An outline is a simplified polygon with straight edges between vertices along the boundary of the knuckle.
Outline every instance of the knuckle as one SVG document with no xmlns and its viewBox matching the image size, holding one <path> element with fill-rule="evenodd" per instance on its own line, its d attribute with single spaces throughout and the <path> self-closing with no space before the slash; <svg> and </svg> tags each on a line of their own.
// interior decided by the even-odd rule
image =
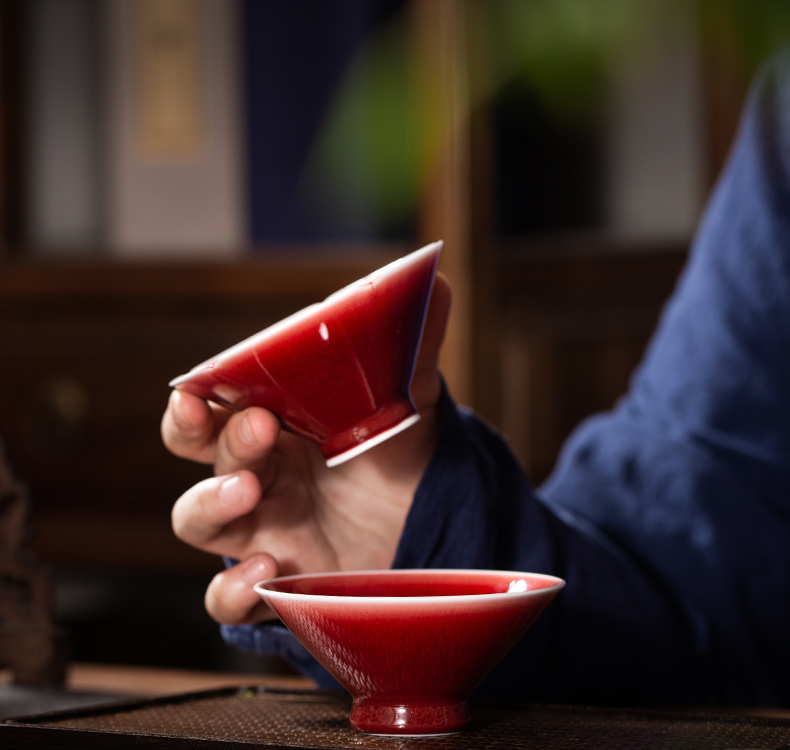
<svg viewBox="0 0 790 750">
<path fill-rule="evenodd" d="M 260 598 L 257 594 L 251 595 L 251 586 L 244 581 L 232 567 L 216 574 L 207 587 L 204 604 L 209 615 L 217 622 L 228 625 L 239 625 L 271 619 L 276 616 Z"/>
<path fill-rule="evenodd" d="M 214 576 L 206 591 L 205 600 L 205 607 L 210 616 L 218 622 L 225 624 L 241 624 L 244 618 L 238 602 L 238 586 L 234 585 L 232 578 L 227 571 L 222 571 Z"/>
<path fill-rule="evenodd" d="M 213 528 L 207 509 L 207 498 L 212 492 L 212 486 L 216 484 L 216 478 L 210 478 L 200 482 L 189 489 L 177 499 L 171 511 L 171 526 L 176 537 L 180 540 L 195 546 L 205 541 L 204 537 L 208 537 L 208 530 Z"/>
<path fill-rule="evenodd" d="M 217 590 L 221 585 L 222 578 L 225 574 L 222 571 L 213 577 L 206 590 L 204 600 L 204 606 L 209 615 L 216 621 L 222 623 L 227 621 L 223 619 Z"/>
<path fill-rule="evenodd" d="M 171 511 L 171 526 L 174 534 L 180 541 L 189 542 L 188 526 L 187 521 L 187 513 L 184 506 L 187 505 L 183 495 L 174 505 Z"/>
</svg>

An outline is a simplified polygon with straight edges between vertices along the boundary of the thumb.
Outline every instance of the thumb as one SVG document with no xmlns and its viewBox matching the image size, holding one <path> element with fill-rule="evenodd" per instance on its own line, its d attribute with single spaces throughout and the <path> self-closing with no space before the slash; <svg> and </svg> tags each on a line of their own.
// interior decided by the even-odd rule
<svg viewBox="0 0 790 750">
<path fill-rule="evenodd" d="M 452 294 L 449 282 L 443 274 L 438 273 L 435 279 L 426 317 L 421 344 L 416 363 L 412 382 L 411 395 L 418 409 L 433 406 L 438 400 L 441 389 L 441 383 L 438 366 L 439 353 L 444 340 L 450 311 Z"/>
</svg>

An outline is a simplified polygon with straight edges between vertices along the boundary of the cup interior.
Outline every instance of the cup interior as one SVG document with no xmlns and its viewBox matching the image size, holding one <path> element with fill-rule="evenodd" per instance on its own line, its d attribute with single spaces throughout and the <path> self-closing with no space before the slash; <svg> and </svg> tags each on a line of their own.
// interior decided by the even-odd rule
<svg viewBox="0 0 790 750">
<path fill-rule="evenodd" d="M 550 576 L 500 571 L 428 570 L 354 572 L 296 575 L 257 583 L 256 590 L 260 593 L 266 592 L 313 597 L 325 597 L 408 599 L 486 596 L 530 591 L 555 587 L 560 580 Z"/>
<path fill-rule="evenodd" d="M 421 569 L 417 570 L 364 571 L 297 575 L 259 582 L 254 588 L 302 643 L 353 696 L 350 724 L 363 732 L 392 735 L 427 735 L 460 731 L 471 719 L 468 699 L 471 692 L 519 640 L 564 584 L 561 579 L 546 575 L 507 571 Z"/>
</svg>

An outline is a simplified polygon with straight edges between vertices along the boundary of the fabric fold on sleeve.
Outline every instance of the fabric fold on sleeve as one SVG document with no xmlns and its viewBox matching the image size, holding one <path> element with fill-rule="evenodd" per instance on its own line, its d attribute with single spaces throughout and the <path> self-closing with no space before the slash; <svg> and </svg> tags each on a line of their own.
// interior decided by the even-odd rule
<svg viewBox="0 0 790 750">
<path fill-rule="evenodd" d="M 584 422 L 567 442 L 554 473 L 541 490 L 548 506 L 585 519 L 627 553 L 640 559 L 672 594 L 694 627 L 694 650 L 703 675 L 700 701 L 741 705 L 786 705 L 790 700 L 790 652 L 786 647 L 790 602 L 784 593 L 790 590 L 790 56 L 786 50 L 766 66 L 753 86 L 732 154 L 711 200 L 692 249 L 691 257 L 628 393 L 615 410 Z"/>
</svg>

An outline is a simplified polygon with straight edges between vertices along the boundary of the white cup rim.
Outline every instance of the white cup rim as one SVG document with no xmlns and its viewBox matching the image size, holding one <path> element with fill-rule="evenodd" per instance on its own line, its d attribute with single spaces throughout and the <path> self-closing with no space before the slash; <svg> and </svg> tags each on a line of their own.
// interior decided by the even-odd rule
<svg viewBox="0 0 790 750">
<path fill-rule="evenodd" d="M 440 568 L 410 569 L 342 571 L 319 573 L 308 573 L 274 577 L 257 583 L 252 587 L 260 596 L 277 601 L 331 602 L 347 604 L 367 604 L 386 603 L 394 605 L 413 606 L 418 603 L 429 605 L 474 602 L 493 602 L 503 599 L 512 600 L 516 598 L 534 598 L 556 593 L 565 586 L 565 580 L 552 575 L 522 571 L 483 569 Z M 438 574 L 445 574 L 456 578 L 463 577 L 486 577 L 493 574 L 507 578 L 512 577 L 514 581 L 525 578 L 549 583 L 550 585 L 534 589 L 478 594 L 462 594 L 415 596 L 366 596 L 309 594 L 277 591 L 265 588 L 267 584 L 277 581 L 295 581 L 313 578 L 342 578 L 368 576 L 394 577 L 404 573 L 418 577 L 428 577 Z"/>
</svg>

